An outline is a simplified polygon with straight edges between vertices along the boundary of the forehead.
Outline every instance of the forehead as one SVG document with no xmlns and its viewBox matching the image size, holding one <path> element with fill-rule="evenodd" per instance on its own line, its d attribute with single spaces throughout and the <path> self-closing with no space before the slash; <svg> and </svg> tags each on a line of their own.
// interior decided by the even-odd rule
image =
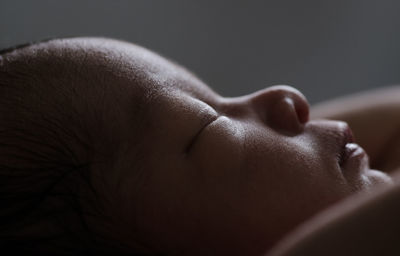
<svg viewBox="0 0 400 256">
<path fill-rule="evenodd" d="M 170 113 L 175 113 L 185 111 L 190 112 L 189 107 L 193 107 L 193 98 L 198 99 L 195 106 L 202 106 L 200 100 L 210 105 L 217 105 L 221 97 L 192 73 L 183 67 L 151 51 L 139 46 L 126 42 L 111 39 L 95 38 L 73 38 L 71 39 L 59 39 L 43 44 L 39 44 L 38 48 L 44 48 L 46 52 L 51 52 L 50 57 L 56 56 L 57 60 L 62 56 L 62 62 L 72 66 L 72 71 L 77 70 L 89 79 L 88 89 L 81 86 L 75 89 L 85 97 L 85 102 L 93 99 L 91 106 L 102 109 L 99 113 L 107 112 L 111 118 L 116 118 L 117 114 L 124 116 L 119 120 L 129 120 L 129 125 L 119 125 L 120 129 L 141 123 L 143 127 L 150 123 L 154 123 L 158 120 L 163 119 Z"/>
<path fill-rule="evenodd" d="M 93 62 L 102 63 L 112 69 L 118 76 L 127 81 L 127 83 L 132 82 L 136 85 L 143 86 L 150 94 L 160 96 L 174 94 L 174 95 L 185 94 L 190 95 L 204 101 L 212 101 L 220 96 L 203 82 L 194 74 L 183 67 L 143 47 L 127 42 L 117 40 L 102 38 L 73 38 L 71 39 L 61 39 L 54 42 L 54 47 L 65 47 L 79 55 L 85 52 L 85 57 L 90 56 Z"/>
</svg>

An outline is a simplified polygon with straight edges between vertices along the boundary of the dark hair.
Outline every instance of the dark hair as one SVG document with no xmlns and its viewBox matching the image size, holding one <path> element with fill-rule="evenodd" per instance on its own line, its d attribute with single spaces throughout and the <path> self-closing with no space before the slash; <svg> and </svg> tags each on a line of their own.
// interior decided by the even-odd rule
<svg viewBox="0 0 400 256">
<path fill-rule="evenodd" d="M 2 254 L 25 255 L 140 255 L 116 241 L 112 241 L 93 231 L 91 226 L 86 221 L 87 216 L 106 220 L 101 199 L 91 181 L 93 161 L 86 159 L 80 159 L 69 146 L 72 139 L 88 151 L 92 150 L 89 136 L 85 137 L 80 133 L 65 127 L 66 120 L 80 126 L 79 119 L 63 112 L 66 106 L 50 105 L 63 119 L 40 110 L 42 105 L 51 104 L 44 96 L 48 92 L 39 84 L 64 83 L 65 70 L 53 67 L 53 63 L 43 63 L 21 56 L 8 56 L 16 51 L 37 44 L 33 42 L 0 50 L 0 193 L 0 250 Z M 47 73 L 39 72 L 41 64 L 50 69 Z M 39 110 L 33 110 L 30 104 L 36 104 Z M 47 39 L 40 42 L 46 42 L 53 39 Z"/>
</svg>

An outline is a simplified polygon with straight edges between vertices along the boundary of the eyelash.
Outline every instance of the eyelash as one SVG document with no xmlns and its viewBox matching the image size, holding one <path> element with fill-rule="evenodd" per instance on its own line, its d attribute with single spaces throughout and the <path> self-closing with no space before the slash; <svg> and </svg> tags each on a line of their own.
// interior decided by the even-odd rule
<svg viewBox="0 0 400 256">
<path fill-rule="evenodd" d="M 187 145 L 185 149 L 185 153 L 188 154 L 191 150 L 191 149 L 196 142 L 198 138 L 205 128 L 209 126 L 210 124 L 214 122 L 220 117 L 217 116 L 215 116 L 212 118 L 204 125 L 202 127 L 191 139 L 188 145 Z"/>
</svg>

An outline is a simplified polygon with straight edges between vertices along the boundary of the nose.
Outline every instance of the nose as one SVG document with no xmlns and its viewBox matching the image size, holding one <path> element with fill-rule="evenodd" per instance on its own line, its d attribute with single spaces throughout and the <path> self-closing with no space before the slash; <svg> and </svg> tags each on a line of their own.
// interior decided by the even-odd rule
<svg viewBox="0 0 400 256">
<path fill-rule="evenodd" d="M 291 135 L 300 133 L 304 129 L 304 125 L 309 119 L 309 105 L 304 95 L 299 91 L 291 86 L 283 85 L 275 85 L 248 95 L 248 100 L 252 109 L 263 122 L 275 130 L 279 132 Z"/>
</svg>

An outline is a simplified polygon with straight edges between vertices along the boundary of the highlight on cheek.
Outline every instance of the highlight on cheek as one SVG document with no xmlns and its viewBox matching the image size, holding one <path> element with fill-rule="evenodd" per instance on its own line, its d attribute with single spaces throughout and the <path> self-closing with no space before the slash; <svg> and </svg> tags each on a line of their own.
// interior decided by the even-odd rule
<svg viewBox="0 0 400 256">
<path fill-rule="evenodd" d="M 196 143 L 205 143 L 204 147 L 207 148 L 226 150 L 232 149 L 236 150 L 240 148 L 244 140 L 243 141 L 244 136 L 240 124 L 235 122 L 229 118 L 225 116 L 220 116 L 214 120 L 204 127 L 201 132 L 197 135 Z M 200 146 L 203 147 L 203 145 Z"/>
<path fill-rule="evenodd" d="M 382 172 L 368 168 L 368 159 L 362 151 L 350 150 L 353 144 L 347 123 L 330 120 L 309 120 L 309 105 L 302 94 L 292 87 L 281 85 L 269 87 L 248 95 L 224 99 L 182 68 L 143 48 L 116 41 L 85 38 L 66 41 L 36 49 L 34 54 L 24 53 L 13 62 L 7 58 L 0 66 L 0 90 L 6 97 L 0 102 L 0 198 L 5 200 L 0 209 L 0 221 L 1 253 L 7 252 L 3 245 L 16 255 L 32 252 L 35 256 L 56 248 L 76 249 L 71 255 L 86 251 L 91 255 L 162 254 L 254 256 L 263 255 L 274 245 L 304 221 L 336 202 L 361 190 L 370 189 L 378 184 L 392 184 L 391 178 Z M 368 136 L 375 147 L 377 135 L 389 132 L 372 129 Z M 44 90 L 33 93 L 26 85 L 45 86 Z M 51 95 L 48 88 L 66 89 Z M 382 142 L 384 148 L 390 137 L 385 136 Z M 15 92 L 2 91 L 16 87 Z M 41 147 L 30 148 L 32 142 Z M 400 113 L 400 103 L 394 118 Z M 374 116 L 367 112 L 367 120 Z"/>
<path fill-rule="evenodd" d="M 225 116 L 222 116 L 221 119 L 222 122 L 224 122 L 224 125 L 227 129 L 228 134 L 234 136 L 238 138 L 242 138 L 243 134 L 242 133 L 239 125 L 240 123 L 235 124 L 234 121 Z"/>
<path fill-rule="evenodd" d="M 193 134 L 188 140 L 188 144 L 185 146 L 184 153 L 188 154 L 196 143 L 200 135 L 205 128 L 219 118 L 218 112 L 212 107 L 208 104 L 200 100 L 195 98 L 190 99 L 191 108 L 193 108 L 192 118 L 194 125 L 186 129 L 193 129 L 193 131 L 189 131 L 189 133 Z"/>
</svg>

